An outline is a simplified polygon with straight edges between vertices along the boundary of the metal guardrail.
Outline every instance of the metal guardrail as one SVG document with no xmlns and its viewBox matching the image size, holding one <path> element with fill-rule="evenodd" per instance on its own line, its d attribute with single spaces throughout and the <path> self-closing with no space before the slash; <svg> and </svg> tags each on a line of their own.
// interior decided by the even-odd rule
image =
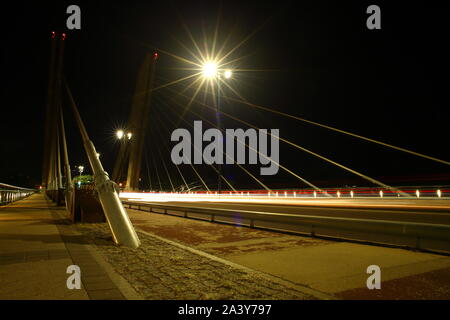
<svg viewBox="0 0 450 320">
<path fill-rule="evenodd" d="M 31 189 L 23 188 L 10 185 L 6 184 L 0 183 L 0 206 L 5 205 L 12 202 L 20 200 L 32 194 L 37 191 Z"/>
<path fill-rule="evenodd" d="M 317 190 L 308 188 L 300 189 L 273 189 L 270 191 L 258 189 L 259 190 L 226 190 L 221 192 L 221 196 L 256 196 L 281 197 L 307 198 L 309 197 L 326 198 L 330 197 L 335 198 L 386 198 L 415 199 L 419 198 L 434 199 L 450 199 L 450 185 L 435 185 L 433 186 L 392 186 L 396 191 L 378 187 L 351 187 L 347 186 L 343 187 L 324 188 Z M 191 192 L 197 196 L 203 194 L 208 195 L 216 194 L 218 192 L 202 190 Z"/>
<path fill-rule="evenodd" d="M 318 228 L 330 229 L 339 231 L 362 232 L 368 234 L 398 236 L 415 239 L 415 248 L 420 249 L 433 249 L 421 247 L 421 242 L 426 239 L 438 240 L 448 242 L 450 247 L 450 225 L 381 220 L 348 218 L 336 217 L 314 216 L 271 212 L 249 211 L 243 210 L 194 207 L 182 207 L 174 205 L 165 205 L 149 203 L 139 203 L 128 201 L 123 201 L 123 205 L 127 205 L 131 209 L 135 209 L 149 212 L 169 214 L 168 211 L 182 212 L 185 217 L 189 217 L 189 213 L 204 215 L 209 215 L 212 222 L 218 217 L 227 218 L 234 218 L 240 220 L 244 219 L 249 221 L 248 226 L 254 227 L 256 222 L 265 222 L 299 226 L 308 228 L 308 232 L 311 236 L 315 236 Z M 242 223 L 236 223 L 225 221 L 220 221 L 234 224 L 245 225 Z M 152 209 L 160 209 L 164 212 L 156 212 Z M 149 208 L 149 210 L 144 210 L 141 208 Z M 272 228 L 264 226 L 264 228 L 270 229 Z"/>
</svg>

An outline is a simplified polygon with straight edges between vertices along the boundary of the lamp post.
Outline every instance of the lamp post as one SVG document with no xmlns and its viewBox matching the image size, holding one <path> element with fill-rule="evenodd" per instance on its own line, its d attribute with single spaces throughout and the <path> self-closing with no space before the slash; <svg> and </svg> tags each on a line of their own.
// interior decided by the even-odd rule
<svg viewBox="0 0 450 320">
<path fill-rule="evenodd" d="M 231 78 L 232 74 L 232 71 L 228 69 L 226 70 L 219 70 L 216 63 L 212 62 L 208 62 L 203 65 L 203 75 L 204 77 L 212 80 L 216 80 L 217 86 L 217 95 L 216 114 L 217 128 L 220 132 L 222 131 L 221 127 L 220 106 L 221 101 L 220 100 L 222 75 L 227 79 Z M 219 162 L 218 167 L 218 193 L 220 196 L 221 190 L 221 186 L 222 182 L 221 180 L 222 166 Z"/>
<path fill-rule="evenodd" d="M 79 176 L 78 187 L 82 186 L 81 185 L 81 174 L 82 174 L 84 170 L 84 166 L 80 166 L 82 165 L 78 166 L 79 174 Z"/>
<path fill-rule="evenodd" d="M 117 130 L 116 133 L 116 135 L 119 140 L 123 138 L 124 134 L 124 131 L 122 130 Z"/>
<path fill-rule="evenodd" d="M 116 133 L 116 137 L 120 140 L 124 141 L 125 134 L 123 130 L 117 130 Z M 129 132 L 126 134 L 126 138 L 129 140 L 131 140 L 132 136 L 132 134 L 133 133 Z"/>
<path fill-rule="evenodd" d="M 125 130 L 120 129 L 116 131 L 116 138 L 120 141 L 119 146 L 120 144 L 119 150 L 118 157 L 116 160 L 115 165 L 113 170 L 112 179 L 115 181 L 120 182 L 122 178 L 122 174 L 124 162 L 125 157 L 128 151 L 127 150 L 127 146 L 126 144 L 127 140 L 131 140 L 132 136 L 132 134 L 130 131 L 125 134 Z"/>
</svg>

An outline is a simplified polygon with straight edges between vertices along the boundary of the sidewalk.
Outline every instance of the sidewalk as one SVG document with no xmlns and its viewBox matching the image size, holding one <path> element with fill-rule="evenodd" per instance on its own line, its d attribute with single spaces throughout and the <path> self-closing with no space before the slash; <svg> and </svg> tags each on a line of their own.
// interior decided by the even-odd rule
<svg viewBox="0 0 450 320">
<path fill-rule="evenodd" d="M 42 194 L 35 194 L 25 199 L 0 208 L 0 299 L 125 299 L 124 293 L 128 290 L 121 289 L 112 281 L 105 267 L 100 265 L 102 261 L 93 250 L 86 245 L 83 236 L 74 231 L 72 227 L 65 224 L 64 215 L 66 214 L 64 208 L 59 208 L 47 201 Z M 67 267 L 71 265 L 78 265 L 81 270 L 82 288 L 71 290 L 67 288 L 66 281 L 71 274 L 66 273 Z"/>
<path fill-rule="evenodd" d="M 209 254 L 139 230 L 138 234 L 142 244 L 138 249 L 116 246 L 112 241 L 107 223 L 94 224 L 68 225 L 64 218 L 66 214 L 64 208 L 59 208 L 46 200 L 42 194 L 36 194 L 30 197 L 0 209 L 0 299 L 155 299 L 159 300 L 176 299 L 329 299 L 334 297 L 241 266 Z M 70 275 L 66 273 L 66 267 L 75 264 L 81 268 L 82 290 L 69 290 L 66 286 L 66 280 Z"/>
<path fill-rule="evenodd" d="M 0 208 L 0 299 L 110 299 L 189 300 L 215 299 L 236 300 L 269 299 L 279 300 L 300 299 L 450 299 L 450 257 L 399 249 L 325 240 L 291 235 L 127 209 L 141 241 L 141 246 L 135 250 L 113 244 L 108 224 L 68 224 L 66 210 L 47 201 L 42 194 L 35 194 L 28 198 Z M 366 286 L 367 276 L 366 267 L 373 264 L 380 265 L 382 272 L 382 290 L 368 290 Z M 70 291 L 65 284 L 69 275 L 65 271 L 69 265 L 78 265 L 81 270 L 82 289 Z"/>
</svg>

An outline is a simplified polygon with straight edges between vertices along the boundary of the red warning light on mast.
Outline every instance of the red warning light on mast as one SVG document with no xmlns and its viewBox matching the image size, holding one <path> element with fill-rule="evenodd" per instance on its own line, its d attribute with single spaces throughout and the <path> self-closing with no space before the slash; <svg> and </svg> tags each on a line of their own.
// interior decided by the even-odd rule
<svg viewBox="0 0 450 320">
<path fill-rule="evenodd" d="M 158 53 L 156 52 L 154 52 L 153 56 L 155 60 L 158 58 Z"/>
<path fill-rule="evenodd" d="M 66 35 L 64 32 L 61 37 L 61 40 L 65 40 L 66 36 Z"/>
<path fill-rule="evenodd" d="M 55 31 L 52 31 L 51 33 L 51 37 L 53 40 L 56 36 L 56 35 Z"/>
</svg>

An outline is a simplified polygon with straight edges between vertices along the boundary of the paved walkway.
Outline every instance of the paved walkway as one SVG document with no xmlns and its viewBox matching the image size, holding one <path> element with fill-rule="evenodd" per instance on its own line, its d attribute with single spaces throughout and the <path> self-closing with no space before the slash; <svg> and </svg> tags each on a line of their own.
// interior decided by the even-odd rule
<svg viewBox="0 0 450 320">
<path fill-rule="evenodd" d="M 45 199 L 42 194 L 36 194 L 30 197 L 7 206 L 0 208 L 0 299 L 156 299 L 160 300 L 177 299 L 331 299 L 332 297 L 315 290 L 288 282 L 241 266 L 214 256 L 138 230 L 142 244 L 137 250 L 114 245 L 107 223 L 69 225 L 65 217 L 66 213 L 64 208 L 59 208 Z M 78 265 L 81 270 L 82 289 L 78 290 L 68 290 L 66 282 L 69 275 L 65 271 L 69 265 Z"/>
<path fill-rule="evenodd" d="M 142 244 L 137 250 L 114 245 L 107 224 L 84 224 L 70 225 L 65 218 L 67 214 L 64 208 L 58 207 L 46 200 L 42 194 L 35 194 L 28 198 L 0 208 L 0 299 L 260 299 L 450 299 L 450 257 L 397 249 L 342 242 L 334 242 L 208 222 L 133 210 L 128 210 L 129 215 L 136 228 Z M 366 286 L 367 275 L 366 268 L 373 264 L 380 265 L 382 274 L 382 290 L 368 290 Z M 78 265 L 81 270 L 82 289 L 69 291 L 66 282 L 69 275 L 66 271 L 69 265 Z"/>
<path fill-rule="evenodd" d="M 124 293 L 130 297 L 134 297 L 132 293 L 118 280 L 112 269 L 105 264 L 100 256 L 86 244 L 82 235 L 69 226 L 64 218 L 66 212 L 63 208 L 59 208 L 47 201 L 42 194 L 35 194 L 25 199 L 0 208 L 0 299 L 125 299 Z M 81 270 L 82 289 L 67 289 L 67 278 L 72 274 L 65 273 L 69 265 L 78 265 Z"/>
<path fill-rule="evenodd" d="M 127 209 L 130 218 L 136 228 L 216 256 L 226 260 L 281 279 L 344 299 L 450 299 L 450 257 L 442 255 L 411 251 L 403 249 L 344 242 L 330 241 L 304 236 L 298 236 L 196 220 L 173 216 Z M 378 265 L 381 269 L 381 290 L 368 290 L 366 283 L 369 276 L 366 271 L 369 265 Z"/>
</svg>

